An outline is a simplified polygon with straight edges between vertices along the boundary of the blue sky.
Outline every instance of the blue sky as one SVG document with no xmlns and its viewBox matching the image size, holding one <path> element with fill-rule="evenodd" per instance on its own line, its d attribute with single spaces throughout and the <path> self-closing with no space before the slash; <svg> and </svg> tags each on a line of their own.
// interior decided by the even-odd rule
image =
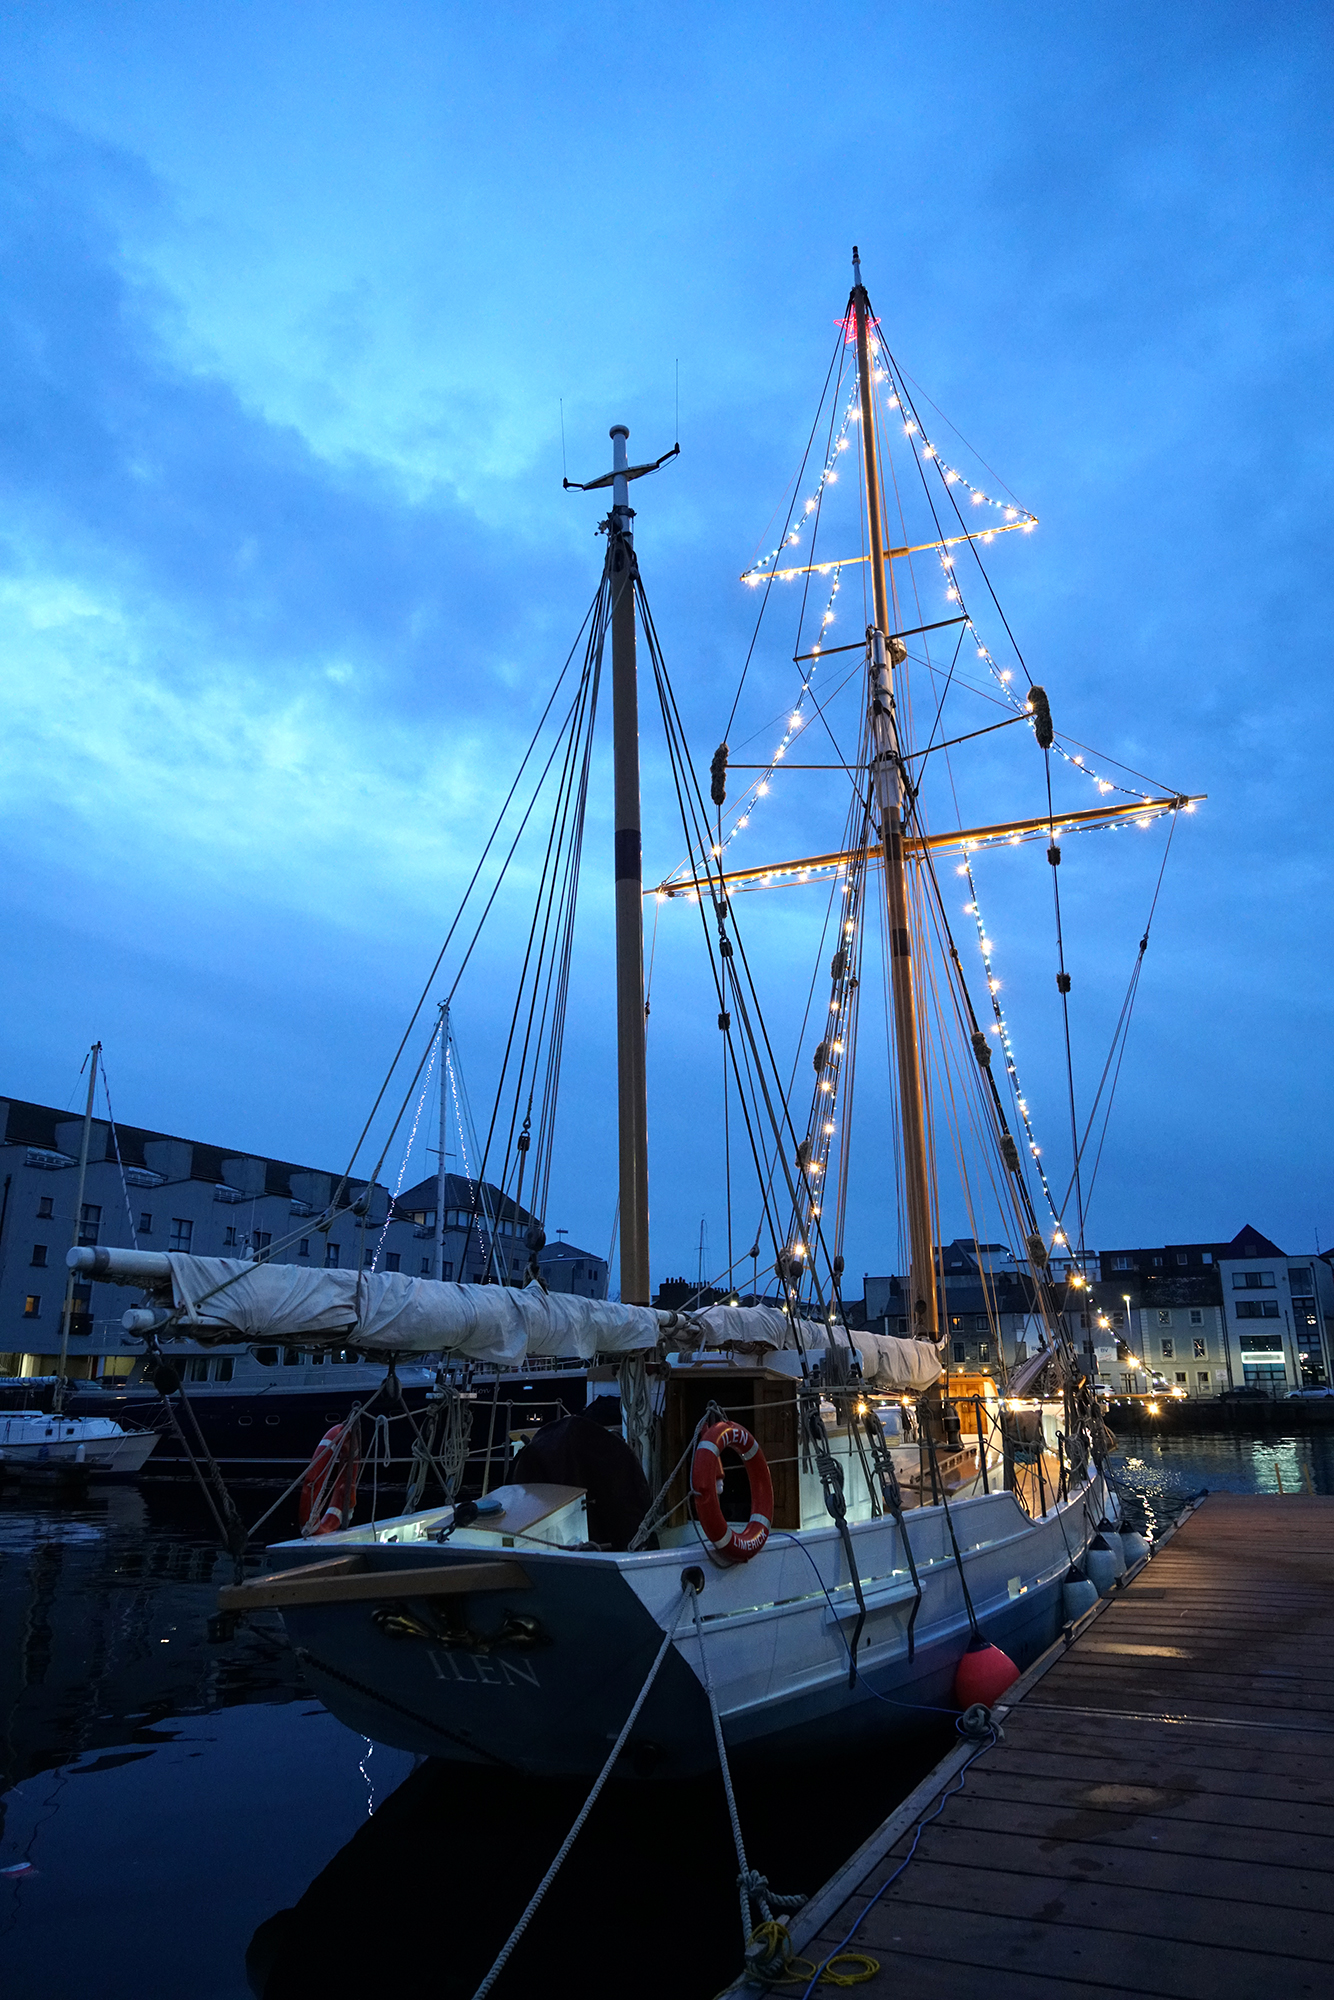
<svg viewBox="0 0 1334 2000">
<path fill-rule="evenodd" d="M 860 242 L 876 311 L 903 366 L 1043 523 L 995 555 L 997 589 L 1060 724 L 1099 751 L 1211 800 L 1175 839 L 1090 1227 L 1100 1244 L 1228 1236 L 1247 1218 L 1293 1250 L 1333 1242 L 1328 916 L 1331 75 L 1329 13 L 1318 6 L 828 6 L 791 21 L 764 8 L 270 5 L 0 6 L 0 610 L 5 1090 L 64 1104 L 89 1040 L 103 1038 L 120 1116 L 246 1148 L 333 1165 L 343 1158 L 437 945 L 482 824 L 596 584 L 595 503 L 561 493 L 561 400 L 571 475 L 602 469 L 609 421 L 628 421 L 635 455 L 665 449 L 680 426 L 682 460 L 636 490 L 640 555 L 696 750 L 706 759 L 723 726 L 756 604 L 737 582 L 794 472 Z M 676 906 L 660 926 L 652 1033 L 654 1274 L 693 1268 L 700 1216 L 721 1244 L 711 1003 Z M 609 910 L 594 812 L 552 1225 L 605 1250 L 615 1192 L 607 1100 Z M 1096 1077 L 1162 853 L 1158 834 L 1067 850 L 1078 1084 Z M 1004 963 L 1028 1094 L 1051 1154 L 1062 1145 L 1044 863 L 1029 849 L 978 874 Z M 782 986 L 814 948 L 811 912 L 753 897 L 744 911 L 786 1032 Z M 865 1169 L 849 1220 L 852 1272 L 894 1261 L 869 1085 Z M 458 1011 L 474 1097 L 483 1099 L 509 948 L 503 937 Z M 765 740 L 794 690 L 778 634 L 755 668 L 735 733 Z M 646 865 L 676 860 L 657 747 L 645 730 Z M 776 792 L 753 853 L 792 852 L 811 829 L 804 795 Z"/>
</svg>

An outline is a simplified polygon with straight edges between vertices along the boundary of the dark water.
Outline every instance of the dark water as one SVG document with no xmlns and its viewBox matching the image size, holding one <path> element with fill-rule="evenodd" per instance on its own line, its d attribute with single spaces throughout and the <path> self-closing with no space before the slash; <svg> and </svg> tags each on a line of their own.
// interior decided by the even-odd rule
<svg viewBox="0 0 1334 2000">
<path fill-rule="evenodd" d="M 586 1784 L 537 1784 L 444 1765 L 372 1745 L 334 1721 L 306 1691 L 276 1616 L 256 1613 L 229 1643 L 210 1645 L 205 1627 L 218 1585 L 231 1579 L 194 1497 L 113 1489 L 78 1504 L 0 1497 L 0 1871 L 0 1919 L 0 1987 L 26 2000 L 284 2000 L 415 1987 L 446 2000 L 471 1995 L 582 1805 Z M 608 1788 L 496 1994 L 633 1991 L 639 1999 L 706 2000 L 740 1968 L 734 1853 L 719 1779 L 681 1785 Z M 790 1765 L 737 1778 L 750 1859 L 780 1890 L 812 1892 L 937 1760 L 944 1745 L 936 1733 L 914 1744 L 869 1752 L 853 1771 Z"/>
<path fill-rule="evenodd" d="M 1148 1527 L 1159 1533 L 1198 1491 L 1334 1495 L 1334 1426 L 1287 1433 L 1278 1430 L 1252 1435 L 1237 1430 L 1171 1434 L 1148 1426 L 1140 1431 L 1121 1426 L 1118 1433 L 1119 1450 L 1112 1465 L 1128 1494 L 1137 1499 Z"/>
</svg>

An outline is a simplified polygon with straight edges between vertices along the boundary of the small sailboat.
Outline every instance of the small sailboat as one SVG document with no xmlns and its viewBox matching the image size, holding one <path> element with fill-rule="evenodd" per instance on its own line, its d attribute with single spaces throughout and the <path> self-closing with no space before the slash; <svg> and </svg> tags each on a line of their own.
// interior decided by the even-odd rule
<svg viewBox="0 0 1334 2000">
<path fill-rule="evenodd" d="M 612 637 L 621 1300 L 550 1294 L 539 1284 L 462 1286 L 403 1276 L 95 1249 L 71 1253 L 79 1270 L 147 1289 L 146 1305 L 126 1318 L 144 1338 L 334 1344 L 389 1358 L 439 1352 L 454 1369 L 577 1360 L 616 1379 L 624 1415 L 620 1466 L 567 1436 L 564 1459 L 533 1444 L 489 1494 L 330 1530 L 272 1547 L 268 1574 L 224 1593 L 225 1608 L 278 1607 L 319 1696 L 355 1730 L 425 1754 L 535 1774 L 596 1773 L 619 1742 L 626 1774 L 663 1777 L 704 1769 L 716 1756 L 715 1720 L 732 1752 L 849 1745 L 985 1701 L 1056 1636 L 1065 1581 L 1116 1503 L 1102 1472 L 1109 1441 L 1070 1326 L 1082 1303 L 1082 1223 L 1071 1239 L 1038 1149 L 980 919 L 985 1001 L 977 1004 L 942 898 L 938 858 L 961 856 L 976 911 L 973 855 L 990 846 L 1043 842 L 1054 874 L 1064 832 L 1173 815 L 1190 801 L 1135 792 L 1087 811 L 1058 809 L 1049 785 L 1042 813 L 942 831 L 928 823 L 924 775 L 951 750 L 941 718 L 965 637 L 991 679 L 984 690 L 1049 768 L 1056 739 L 1044 689 L 1018 694 L 964 606 L 959 560 L 1035 517 L 972 486 L 927 441 L 855 266 L 840 332 L 825 464 L 811 499 L 795 491 L 782 537 L 745 578 L 762 596 L 831 579 L 828 606 L 795 654 L 804 702 L 724 829 L 731 760 L 726 742 L 697 778 L 638 569 L 628 486 L 674 457 L 632 466 L 624 425 L 612 428 L 613 468 L 580 490 L 610 488 L 606 557 L 567 735 L 527 1040 L 558 1071 L 562 1015 L 540 1011 L 565 982 L 603 641 Z M 637 644 L 650 655 L 688 856 L 655 893 L 696 908 L 703 925 L 734 1120 L 753 1156 L 760 1218 L 752 1248 L 729 1264 L 717 1303 L 669 1309 L 651 1304 Z M 843 1299 L 843 1239 L 859 1005 L 880 935 L 892 1112 L 873 1149 L 892 1166 L 905 1267 L 897 1326 L 861 1327 Z M 836 652 L 846 667 L 856 736 L 837 749 L 845 835 L 831 851 L 747 870 L 727 867 L 727 848 L 805 728 L 815 672 Z M 804 1089 L 778 1064 L 736 906 L 752 888 L 808 882 L 826 889 L 828 959 Z M 938 1223 L 950 1155 L 978 1244 L 1019 1244 L 1033 1299 L 1034 1350 L 1013 1370 L 953 1367 Z M 514 1088 L 501 1186 L 543 1214 L 554 1129 L 536 1059 Z M 928 528 L 893 534 L 884 476 L 892 428 L 923 480 Z M 856 462 L 862 551 L 825 559 L 816 542 L 830 488 Z M 846 648 L 829 644 L 833 597 L 854 567 L 865 581 L 865 634 Z M 630 1487 L 628 1463 L 650 1498 L 630 1532 L 608 1537 L 612 1486 Z M 756 1274 L 763 1241 L 777 1289 L 736 1291 L 738 1263 Z M 922 601 L 919 557 L 938 567 L 942 605 Z M 942 630 L 955 643 L 947 673 L 922 648 Z M 963 519 L 967 490 L 985 525 Z"/>
</svg>

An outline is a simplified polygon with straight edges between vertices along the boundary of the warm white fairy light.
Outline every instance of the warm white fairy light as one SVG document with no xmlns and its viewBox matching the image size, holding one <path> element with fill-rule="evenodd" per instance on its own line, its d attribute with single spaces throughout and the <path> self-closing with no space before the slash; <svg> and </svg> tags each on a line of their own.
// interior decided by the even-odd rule
<svg viewBox="0 0 1334 2000">
<path fill-rule="evenodd" d="M 785 550 L 799 546 L 803 530 L 816 514 L 825 487 L 837 482 L 837 460 L 842 451 L 850 447 L 847 431 L 855 416 L 859 391 L 859 384 L 854 380 L 848 403 L 838 432 L 830 447 L 813 493 L 806 497 L 781 543 L 759 558 L 744 574 L 742 580 L 752 585 L 759 585 Z"/>
<path fill-rule="evenodd" d="M 988 989 L 991 995 L 995 1024 L 992 1031 L 999 1037 L 1014 1101 L 1054 1224 L 1058 1232 L 1063 1232 L 1063 1224 L 1042 1164 L 1026 1098 L 1020 1084 L 1017 1064 L 1004 1011 L 997 997 L 1001 984 L 995 976 L 992 956 L 994 947 L 983 920 L 971 864 L 965 860 L 961 871 L 967 875 L 972 897 L 969 909 L 975 921 Z"/>
</svg>

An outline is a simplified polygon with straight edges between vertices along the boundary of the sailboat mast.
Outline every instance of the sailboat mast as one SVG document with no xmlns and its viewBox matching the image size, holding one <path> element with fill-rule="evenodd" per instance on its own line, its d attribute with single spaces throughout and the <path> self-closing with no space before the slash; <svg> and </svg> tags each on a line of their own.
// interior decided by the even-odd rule
<svg viewBox="0 0 1334 2000">
<path fill-rule="evenodd" d="M 873 753 L 872 774 L 881 819 L 890 947 L 890 971 L 903 1146 L 904 1178 L 909 1241 L 910 1332 L 934 1341 L 939 1335 L 923 1080 L 914 988 L 902 808 L 902 772 L 893 689 L 890 635 L 894 630 L 889 607 L 869 349 L 870 302 L 861 278 L 859 252 L 854 248 L 854 284 L 851 297 L 857 344 L 863 460 L 870 536 L 874 626 L 868 636 Z"/>
<path fill-rule="evenodd" d="M 96 1084 L 102 1045 L 100 1041 L 91 1046 L 89 1065 L 89 1080 L 79 1157 L 74 1214 L 71 1233 L 71 1248 L 77 1248 L 81 1242 L 84 1198 Z M 64 1379 L 74 1306 L 76 1274 L 71 1268 L 67 1276 L 62 1312 L 60 1349 L 54 1403 L 57 1413 L 64 1408 Z"/>
<path fill-rule="evenodd" d="M 436 1224 L 435 1233 L 435 1274 L 437 1281 L 444 1278 L 445 1206 L 447 1187 L 446 1175 L 447 1080 L 447 1060 L 449 1036 L 449 1004 L 439 1002 L 439 1116 Z"/>
<path fill-rule="evenodd" d="M 613 448 L 613 501 L 607 528 L 607 575 L 611 588 L 617 1028 L 618 1066 L 620 1285 L 622 1302 L 645 1305 L 650 1301 L 648 1212 L 647 1111 L 643 955 L 642 870 L 635 596 L 636 568 L 632 533 L 633 511 L 628 505 L 628 427 L 618 423 L 610 431 Z"/>
</svg>

